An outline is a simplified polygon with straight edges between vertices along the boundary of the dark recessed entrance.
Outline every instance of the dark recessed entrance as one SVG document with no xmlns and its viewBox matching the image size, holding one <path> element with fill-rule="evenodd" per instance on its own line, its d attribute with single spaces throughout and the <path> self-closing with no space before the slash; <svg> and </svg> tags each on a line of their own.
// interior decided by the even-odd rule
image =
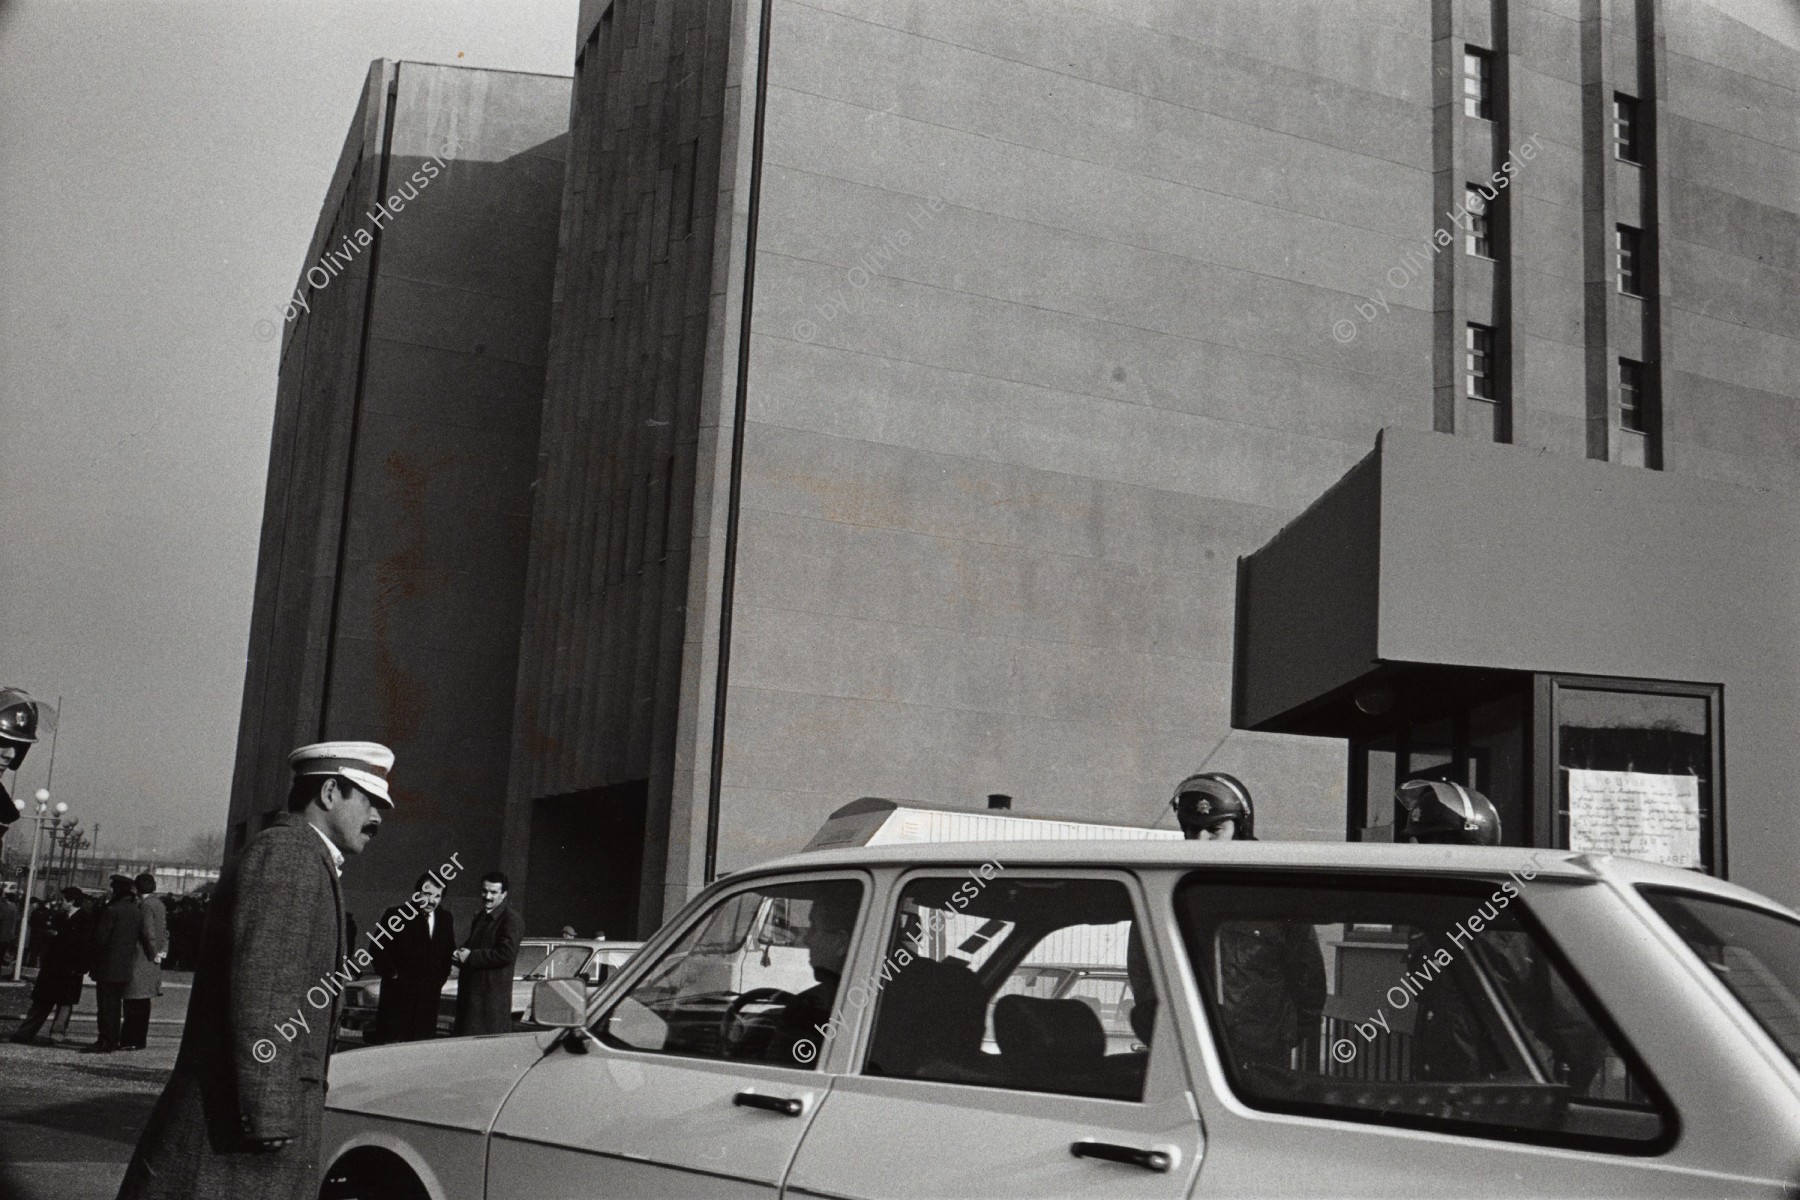
<svg viewBox="0 0 1800 1200">
<path fill-rule="evenodd" d="M 569 924 L 580 937 L 591 937 L 602 931 L 611 939 L 632 939 L 638 927 L 638 905 L 644 846 L 648 783 L 636 782 L 533 801 L 525 913 L 529 934 L 549 936 Z"/>
</svg>

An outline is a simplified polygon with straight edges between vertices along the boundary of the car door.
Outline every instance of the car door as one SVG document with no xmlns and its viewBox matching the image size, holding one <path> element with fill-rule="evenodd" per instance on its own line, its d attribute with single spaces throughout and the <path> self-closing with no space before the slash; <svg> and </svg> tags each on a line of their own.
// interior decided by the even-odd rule
<svg viewBox="0 0 1800 1200">
<path fill-rule="evenodd" d="M 835 1018 L 836 993 L 868 884 L 857 872 L 756 879 L 724 892 L 693 919 L 657 960 L 609 1000 L 593 1025 L 587 1054 L 554 1048 L 525 1076 L 498 1114 L 489 1145 L 487 1195 L 495 1200 L 539 1200 L 547 1195 L 619 1198 L 775 1196 L 802 1136 L 830 1085 L 817 1060 L 818 1030 Z"/>
<path fill-rule="evenodd" d="M 1791 1194 L 1767 1171 L 1756 1177 L 1755 1131 L 1768 1141 L 1782 1119 L 1761 1109 L 1748 1085 L 1701 1052 L 1714 1032 L 1668 1005 L 1674 981 L 1642 954 L 1643 934 L 1621 923 L 1601 888 L 1571 881 L 1208 869 L 1187 873 L 1166 897 L 1177 919 L 1178 1015 L 1192 1026 L 1209 1147 L 1195 1197 L 1459 1195 L 1620 1197 Z"/>
<path fill-rule="evenodd" d="M 846 990 L 846 1022 L 834 1034 L 858 1040 L 801 1144 L 784 1195 L 796 1197 L 872 1198 L 1013 1197 L 1175 1198 L 1189 1192 L 1203 1143 L 1181 1049 L 1165 1008 L 1132 879 L 1121 872 L 1001 870 L 988 864 L 967 873 L 923 871 L 901 880 L 885 903 L 884 955 Z M 1133 997 L 1129 1018 L 1144 1047 L 1121 1049 L 1109 1040 L 1099 1014 L 1084 1000 L 1030 994 L 1017 983 L 1037 964 L 1101 967 L 1128 973 Z"/>
</svg>

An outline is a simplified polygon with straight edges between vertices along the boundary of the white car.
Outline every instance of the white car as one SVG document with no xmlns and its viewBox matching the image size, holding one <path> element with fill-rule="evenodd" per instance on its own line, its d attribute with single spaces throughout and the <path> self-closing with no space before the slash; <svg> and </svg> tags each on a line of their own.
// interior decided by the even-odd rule
<svg viewBox="0 0 1800 1200">
<path fill-rule="evenodd" d="M 325 1197 L 538 1199 L 548 1197 L 1006 1197 L 1791 1196 L 1800 1174 L 1800 917 L 1755 893 L 1696 874 L 1625 859 L 1560 852 L 1387 845 L 1063 841 L 878 847 L 800 854 L 732 875 L 705 890 L 583 1007 L 556 1003 L 568 984 L 541 984 L 540 1009 L 568 1029 L 373 1049 L 333 1060 L 321 1158 Z M 1108 1037 L 1101 1015 L 1081 999 L 1019 994 L 1020 968 L 1073 965 L 1126 974 L 1133 1042 Z"/>
</svg>

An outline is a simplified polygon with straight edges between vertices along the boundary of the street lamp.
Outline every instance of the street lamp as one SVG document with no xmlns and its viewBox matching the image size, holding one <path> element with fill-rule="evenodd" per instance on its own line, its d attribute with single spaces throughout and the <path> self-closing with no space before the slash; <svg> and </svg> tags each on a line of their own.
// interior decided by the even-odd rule
<svg viewBox="0 0 1800 1200">
<path fill-rule="evenodd" d="M 51 794 L 44 787 L 36 791 L 37 812 L 33 816 L 33 837 L 25 891 L 20 908 L 19 927 L 15 945 L 15 959 L 12 978 L 15 983 L 21 980 L 29 932 L 28 920 L 32 895 L 35 890 L 39 850 L 45 829 L 49 827 L 53 840 L 69 807 L 66 803 L 58 802 L 52 807 L 49 803 Z M 23 799 L 15 799 L 14 804 L 23 812 L 25 805 Z"/>
</svg>

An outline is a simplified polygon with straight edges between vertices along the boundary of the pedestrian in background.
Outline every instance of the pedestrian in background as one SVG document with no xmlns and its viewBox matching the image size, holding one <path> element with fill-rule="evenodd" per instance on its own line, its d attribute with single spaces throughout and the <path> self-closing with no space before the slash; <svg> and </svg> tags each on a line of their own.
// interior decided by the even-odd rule
<svg viewBox="0 0 1800 1200">
<path fill-rule="evenodd" d="M 0 967 L 11 968 L 13 956 L 13 950 L 19 933 L 20 911 L 18 907 L 13 901 L 11 892 L 0 894 Z"/>
<path fill-rule="evenodd" d="M 29 903 L 30 910 L 27 918 L 26 963 L 27 968 L 38 966 L 41 960 L 41 947 L 44 941 L 43 936 L 52 914 L 52 908 L 34 896 Z"/>
<path fill-rule="evenodd" d="M 523 916 L 508 904 L 509 879 L 502 871 L 491 871 L 481 878 L 484 911 L 476 917 L 465 945 L 454 953 L 459 969 L 455 1034 L 459 1036 L 504 1033 L 512 1031 L 512 994 L 513 968 L 523 931 Z"/>
<path fill-rule="evenodd" d="M 160 992 L 161 964 L 168 950 L 167 921 L 162 901 L 154 895 L 156 884 L 154 876 L 148 872 L 137 875 L 134 881 L 142 917 L 139 948 L 124 998 L 124 1016 L 120 1044 L 121 1050 L 140 1050 L 146 1048 L 152 1001 Z"/>
<path fill-rule="evenodd" d="M 88 952 L 92 934 L 92 921 L 83 908 L 84 895 L 79 888 L 66 887 L 51 907 L 49 919 L 41 932 L 40 968 L 31 992 L 31 1007 L 26 1017 L 11 1036 L 12 1042 L 29 1044 L 35 1040 L 46 1019 L 52 1018 L 49 1039 L 50 1044 L 64 1045 L 73 1007 L 79 1003 L 88 966 Z"/>
<path fill-rule="evenodd" d="M 110 1053 L 120 1048 L 124 997 L 133 974 L 143 932 L 142 918 L 133 878 L 115 873 L 110 879 L 111 898 L 96 922 L 93 942 L 94 954 L 90 971 L 97 983 L 99 1032 L 96 1042 L 82 1049 L 81 1053 Z"/>
<path fill-rule="evenodd" d="M 397 916 L 402 920 L 399 933 L 372 950 L 376 970 L 382 976 L 374 1040 L 384 1043 L 433 1039 L 436 1035 L 441 993 L 450 972 L 456 945 L 453 915 L 440 907 L 443 885 L 428 872 L 415 883 L 416 908 L 409 904 L 388 909 L 380 925 Z"/>
<path fill-rule="evenodd" d="M 394 754 L 374 742 L 337 742 L 302 746 L 288 757 L 293 776 L 286 812 L 255 837 L 225 870 L 211 902 L 182 1041 L 173 1072 L 146 1125 L 120 1189 L 119 1200 L 312 1199 L 318 1195 L 324 1083 L 338 1016 L 338 998 L 320 982 L 343 967 L 346 954 L 340 872 L 345 859 L 364 850 L 392 806 L 387 779 Z M 331 995 L 322 1008 L 311 998 Z"/>
</svg>

